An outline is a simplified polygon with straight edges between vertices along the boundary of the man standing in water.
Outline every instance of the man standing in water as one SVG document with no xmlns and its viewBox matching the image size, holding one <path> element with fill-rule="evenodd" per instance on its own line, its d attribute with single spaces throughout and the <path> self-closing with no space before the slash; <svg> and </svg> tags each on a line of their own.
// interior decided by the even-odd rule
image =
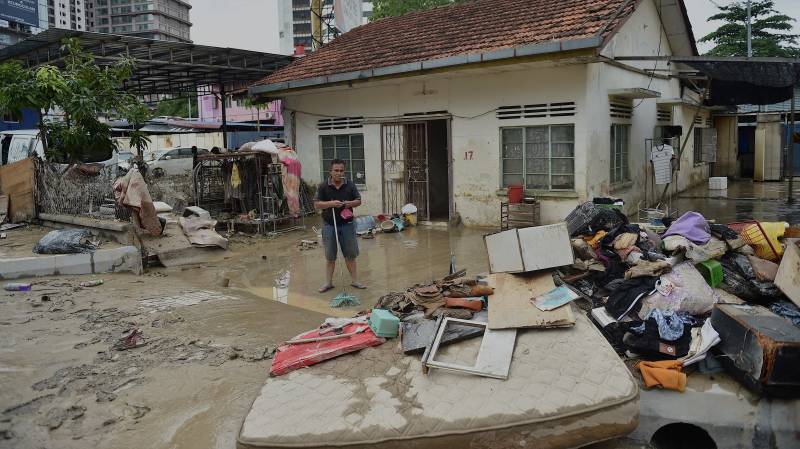
<svg viewBox="0 0 800 449">
<path fill-rule="evenodd" d="M 326 283 L 318 290 L 321 294 L 334 288 L 332 281 L 338 252 L 334 224 L 334 216 L 338 235 L 339 245 L 345 260 L 346 265 L 351 277 L 351 286 L 360 289 L 367 288 L 358 281 L 356 259 L 359 253 L 355 227 L 353 209 L 361 205 L 361 197 L 355 184 L 345 178 L 345 162 L 340 159 L 335 159 L 331 162 L 329 179 L 319 184 L 314 202 L 315 209 L 321 209 L 324 222 L 322 234 L 326 260 Z"/>
</svg>

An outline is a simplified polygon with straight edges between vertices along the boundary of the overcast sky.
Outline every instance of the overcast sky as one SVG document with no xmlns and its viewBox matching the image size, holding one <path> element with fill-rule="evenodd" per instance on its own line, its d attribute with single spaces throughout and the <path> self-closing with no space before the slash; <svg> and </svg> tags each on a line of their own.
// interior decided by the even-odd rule
<svg viewBox="0 0 800 449">
<path fill-rule="evenodd" d="M 247 49 L 275 53 L 279 52 L 277 9 L 277 0 L 189 0 L 192 5 L 191 18 L 193 25 L 191 32 L 192 39 L 199 44 Z M 697 40 L 716 29 L 721 23 L 707 22 L 706 19 L 718 11 L 711 0 L 685 0 L 695 36 Z M 800 0 L 775 0 L 776 9 L 781 13 L 800 19 Z M 712 47 L 707 44 L 698 43 L 700 52 L 703 53 Z M 730 4 L 732 0 L 712 0 L 719 4 Z M 800 23 L 795 22 L 795 33 L 800 35 Z"/>
</svg>

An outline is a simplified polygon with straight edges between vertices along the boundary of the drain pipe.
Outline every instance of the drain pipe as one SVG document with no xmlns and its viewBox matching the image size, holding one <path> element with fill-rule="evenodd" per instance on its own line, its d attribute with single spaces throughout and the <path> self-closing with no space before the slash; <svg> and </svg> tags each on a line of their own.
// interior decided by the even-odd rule
<svg viewBox="0 0 800 449">
<path fill-rule="evenodd" d="M 789 140 L 789 150 L 787 160 L 789 175 L 789 182 L 787 202 L 791 204 L 793 201 L 793 183 L 795 175 L 794 159 L 795 143 L 794 139 L 796 127 L 795 114 L 796 102 L 795 92 L 793 88 L 791 100 L 791 112 Z"/>
</svg>

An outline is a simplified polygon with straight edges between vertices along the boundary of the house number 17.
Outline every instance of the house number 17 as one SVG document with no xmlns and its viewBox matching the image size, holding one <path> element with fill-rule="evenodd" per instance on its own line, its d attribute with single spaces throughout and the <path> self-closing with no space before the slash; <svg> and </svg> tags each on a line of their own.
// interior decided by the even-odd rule
<svg viewBox="0 0 800 449">
<path fill-rule="evenodd" d="M 464 160 L 473 160 L 474 152 L 472 151 L 466 151 L 464 154 Z"/>
</svg>

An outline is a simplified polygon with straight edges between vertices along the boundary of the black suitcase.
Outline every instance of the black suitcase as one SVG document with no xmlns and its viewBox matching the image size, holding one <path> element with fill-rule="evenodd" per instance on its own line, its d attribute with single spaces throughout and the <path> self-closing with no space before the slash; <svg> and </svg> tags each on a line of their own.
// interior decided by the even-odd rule
<svg viewBox="0 0 800 449">
<path fill-rule="evenodd" d="M 762 395 L 776 397 L 800 397 L 800 328 L 796 327 L 789 321 L 760 306 L 753 305 L 720 304 L 715 306 L 710 319 L 713 327 L 719 333 L 721 341 L 714 351 L 722 354 L 718 359 L 726 368 L 730 374 L 751 390 Z"/>
</svg>

